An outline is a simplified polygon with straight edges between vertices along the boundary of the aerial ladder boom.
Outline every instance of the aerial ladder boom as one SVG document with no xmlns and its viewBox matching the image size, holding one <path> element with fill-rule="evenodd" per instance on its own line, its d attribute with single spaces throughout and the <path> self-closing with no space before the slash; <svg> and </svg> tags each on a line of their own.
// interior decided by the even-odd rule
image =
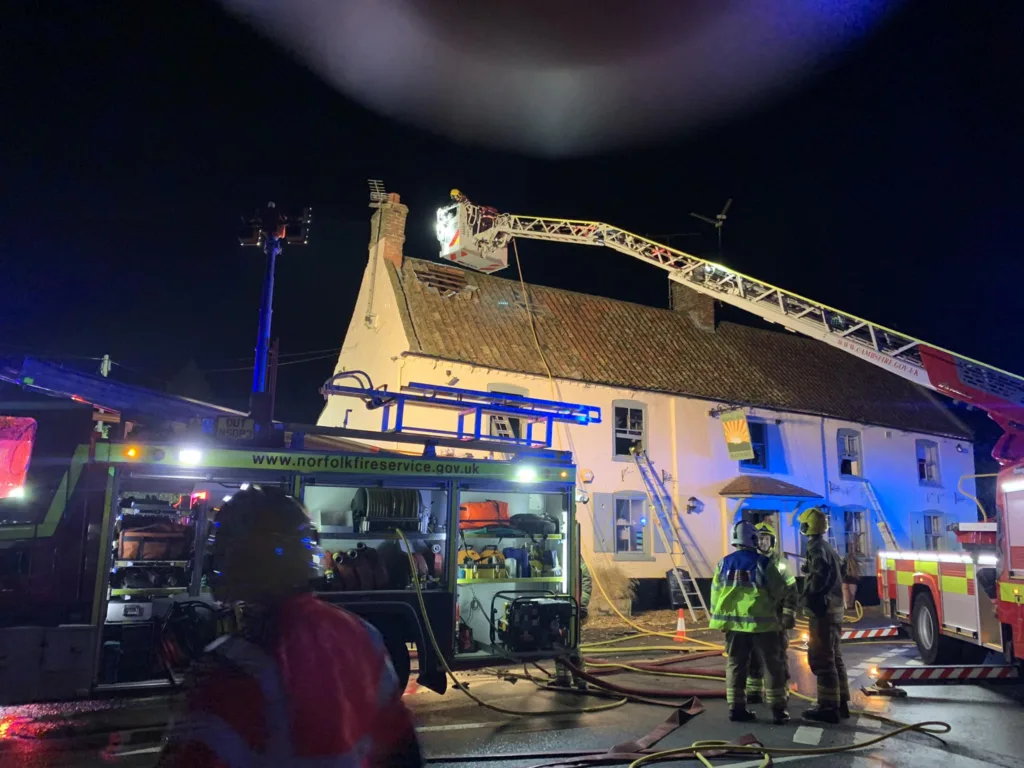
<svg viewBox="0 0 1024 768">
<path fill-rule="evenodd" d="M 475 205 L 453 189 L 453 204 L 438 211 L 437 235 L 441 246 L 440 258 L 489 273 L 507 266 L 507 246 L 513 238 L 607 247 L 665 270 L 671 280 L 796 332 L 824 342 L 929 389 L 986 411 L 1005 431 L 993 450 L 993 457 L 1003 465 L 1024 462 L 1024 377 L 990 366 L 748 276 L 731 269 L 604 223 L 499 213 L 492 208 Z"/>
</svg>

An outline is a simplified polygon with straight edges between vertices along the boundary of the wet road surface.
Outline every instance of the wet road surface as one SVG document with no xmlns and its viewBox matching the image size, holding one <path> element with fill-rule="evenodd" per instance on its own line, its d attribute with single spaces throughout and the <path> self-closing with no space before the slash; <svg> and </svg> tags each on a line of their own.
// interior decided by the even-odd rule
<svg viewBox="0 0 1024 768">
<path fill-rule="evenodd" d="M 433 765 L 455 768 L 486 765 L 501 768 L 538 765 L 554 760 L 558 752 L 601 750 L 641 737 L 665 720 L 671 709 L 636 703 L 608 711 L 584 714 L 556 714 L 524 719 L 483 709 L 457 690 L 440 696 L 427 691 L 410 694 L 406 699 L 416 716 L 424 749 Z M 1015 767 L 1024 765 L 1024 686 L 985 688 L 978 686 L 908 687 L 906 699 L 868 698 L 856 692 L 853 705 L 904 722 L 944 720 L 954 728 L 941 742 L 924 734 L 906 733 L 857 751 L 825 755 L 775 757 L 775 764 L 901 768 L 941 762 L 943 768 Z M 0 767 L 44 768 L 111 765 L 120 768 L 149 768 L 155 764 L 170 708 L 168 697 L 0 708 Z M 738 724 L 728 722 L 723 699 L 703 699 L 705 711 L 658 743 L 657 750 L 686 746 L 697 740 L 733 740 L 750 732 L 768 746 L 816 749 L 853 746 L 894 729 L 861 714 L 838 726 L 823 726 L 798 719 L 807 703 L 794 698 L 789 705 L 794 721 L 784 726 L 772 726 L 766 705 L 754 706 L 759 722 Z M 516 711 L 547 711 L 605 703 L 603 699 L 542 691 L 525 679 L 514 684 L 485 675 L 466 676 L 471 691 L 485 701 Z M 916 659 L 915 646 L 905 643 L 845 643 L 844 653 L 854 689 L 870 683 L 867 673 L 874 665 L 903 664 Z M 687 687 L 721 688 L 720 683 L 628 674 L 610 678 L 623 685 L 671 690 Z M 813 692 L 814 686 L 802 652 L 791 650 L 791 670 L 799 692 Z M 715 766 L 756 766 L 761 759 L 714 758 Z M 702 659 L 693 666 L 722 667 L 722 659 Z"/>
</svg>

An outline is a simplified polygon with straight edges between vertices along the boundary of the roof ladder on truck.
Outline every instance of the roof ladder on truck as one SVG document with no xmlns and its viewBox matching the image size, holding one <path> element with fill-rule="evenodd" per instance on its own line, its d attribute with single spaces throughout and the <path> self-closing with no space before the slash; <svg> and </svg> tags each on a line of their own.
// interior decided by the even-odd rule
<svg viewBox="0 0 1024 768">
<path fill-rule="evenodd" d="M 699 620 L 696 611 L 701 610 L 710 619 L 709 610 L 694 578 L 693 564 L 702 565 L 706 568 L 707 564 L 696 542 L 677 518 L 675 505 L 669 492 L 646 452 L 635 448 L 631 450 L 645 487 L 646 496 L 652 509 L 657 530 L 664 546 L 671 559 L 673 576 L 689 612 L 692 621 Z M 683 542 L 688 539 L 695 556 L 691 559 Z"/>
<path fill-rule="evenodd" d="M 900 548 L 893 534 L 876 493 L 870 481 L 864 480 L 864 491 L 872 511 L 875 517 L 876 526 L 881 534 L 887 550 L 892 551 L 900 551 Z"/>
</svg>

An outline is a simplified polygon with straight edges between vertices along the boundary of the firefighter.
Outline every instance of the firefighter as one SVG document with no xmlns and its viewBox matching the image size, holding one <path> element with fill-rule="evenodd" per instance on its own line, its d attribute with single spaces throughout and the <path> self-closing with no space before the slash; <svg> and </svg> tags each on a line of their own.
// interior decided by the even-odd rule
<svg viewBox="0 0 1024 768">
<path fill-rule="evenodd" d="M 841 626 L 844 612 L 840 557 L 824 537 L 828 527 L 828 518 L 819 508 L 808 508 L 798 518 L 801 532 L 806 538 L 806 558 L 803 568 L 805 576 L 801 598 L 809 621 L 809 638 L 808 663 L 817 680 L 817 705 L 804 711 L 802 717 L 810 720 L 834 724 L 849 717 L 849 703 L 850 695 L 847 675 L 840 648 Z"/>
<path fill-rule="evenodd" d="M 789 642 L 788 631 L 795 626 L 795 616 L 799 598 L 796 579 L 789 570 L 786 561 L 777 545 L 778 540 L 774 529 L 767 521 L 755 525 L 758 535 L 758 551 L 768 557 L 783 576 L 786 588 L 783 598 L 779 606 L 779 611 L 781 659 L 787 684 L 790 678 L 788 664 L 788 650 Z M 756 654 L 752 654 L 749 663 L 746 682 L 746 697 L 748 703 L 758 703 L 764 700 L 764 687 L 763 672 Z"/>
<path fill-rule="evenodd" d="M 729 719 L 735 721 L 753 721 L 757 716 L 747 708 L 745 685 L 749 658 L 755 653 L 767 678 L 765 697 L 773 712 L 773 722 L 777 724 L 788 722 L 790 716 L 786 710 L 787 693 L 784 668 L 781 662 L 779 607 L 784 597 L 786 586 L 784 578 L 768 557 L 758 552 L 758 533 L 751 523 L 741 520 L 732 528 L 732 544 L 737 550 L 719 561 L 712 584 L 710 628 L 725 631 L 727 660 L 726 671 L 727 702 L 730 710 Z"/>
<path fill-rule="evenodd" d="M 215 517 L 211 583 L 216 600 L 241 606 L 241 629 L 210 643 L 181 718 L 170 734 L 159 764 L 160 768 L 218 768 L 230 766 L 284 765 L 422 766 L 422 760 L 413 725 L 401 698 L 403 693 L 379 632 L 356 616 L 317 599 L 307 589 L 314 569 L 315 532 L 303 507 L 278 489 L 253 487 L 236 493 Z"/>
</svg>

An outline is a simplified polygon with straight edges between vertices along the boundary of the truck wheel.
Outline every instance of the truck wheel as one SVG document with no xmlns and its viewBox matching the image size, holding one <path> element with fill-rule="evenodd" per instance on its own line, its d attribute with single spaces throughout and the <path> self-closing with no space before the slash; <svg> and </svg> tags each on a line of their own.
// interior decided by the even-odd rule
<svg viewBox="0 0 1024 768">
<path fill-rule="evenodd" d="M 393 633 L 384 634 L 384 641 L 393 666 L 399 680 L 400 688 L 404 691 L 407 687 L 411 671 L 411 664 L 410 655 L 404 639 Z"/>
<path fill-rule="evenodd" d="M 941 634 L 934 600 L 929 592 L 921 592 L 914 601 L 912 615 L 912 626 L 913 636 L 922 660 L 929 665 L 950 663 L 957 660 L 961 652 L 958 642 Z"/>
</svg>

